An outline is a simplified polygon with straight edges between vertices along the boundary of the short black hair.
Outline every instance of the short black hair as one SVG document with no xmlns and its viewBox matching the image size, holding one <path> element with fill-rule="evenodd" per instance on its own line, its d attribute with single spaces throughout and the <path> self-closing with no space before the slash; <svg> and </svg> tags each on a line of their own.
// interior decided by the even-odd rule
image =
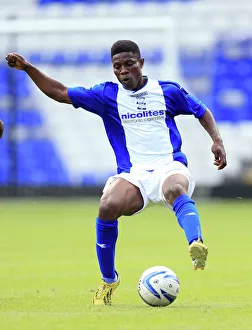
<svg viewBox="0 0 252 330">
<path fill-rule="evenodd" d="M 136 43 L 130 40 L 118 40 L 112 45 L 111 50 L 111 58 L 115 55 L 119 53 L 126 52 L 132 52 L 133 54 L 137 55 L 138 58 L 141 59 L 141 55 L 139 47 Z"/>
</svg>

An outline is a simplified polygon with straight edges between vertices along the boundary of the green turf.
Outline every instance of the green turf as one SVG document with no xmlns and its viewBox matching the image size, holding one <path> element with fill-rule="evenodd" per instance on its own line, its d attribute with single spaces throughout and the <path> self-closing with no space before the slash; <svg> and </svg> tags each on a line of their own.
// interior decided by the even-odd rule
<svg viewBox="0 0 252 330">
<path fill-rule="evenodd" d="M 135 217 L 122 218 L 120 222 L 116 264 L 122 278 L 120 286 L 115 293 L 112 307 L 92 307 L 92 297 L 100 279 L 95 252 L 95 239 L 94 220 L 98 203 L 85 201 L 27 201 L 0 202 L 0 252 L 0 330 L 52 330 L 56 329 L 69 330 L 90 329 L 101 330 L 156 330 L 161 329 L 200 330 L 252 329 L 252 265 L 251 261 L 252 245 L 251 241 L 252 223 L 252 201 L 235 200 L 231 203 L 198 203 L 206 243 L 209 247 L 209 260 L 205 271 L 194 271 L 187 251 L 187 243 L 183 233 L 171 212 L 161 207 L 151 207 Z M 144 304 L 137 292 L 137 284 L 140 274 L 147 268 L 155 265 L 165 265 L 176 271 L 181 283 L 181 290 L 177 299 L 171 306 L 163 308 L 153 308 Z"/>
</svg>

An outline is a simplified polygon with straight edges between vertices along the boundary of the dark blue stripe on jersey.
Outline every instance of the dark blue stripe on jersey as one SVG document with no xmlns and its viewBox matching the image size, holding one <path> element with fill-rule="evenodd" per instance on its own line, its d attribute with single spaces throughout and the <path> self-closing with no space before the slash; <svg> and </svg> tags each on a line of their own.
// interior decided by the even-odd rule
<svg viewBox="0 0 252 330">
<path fill-rule="evenodd" d="M 166 120 L 165 118 L 166 124 L 169 129 L 170 140 L 173 147 L 173 159 L 182 163 L 186 166 L 188 165 L 187 159 L 184 153 L 182 153 L 180 149 L 181 149 L 182 142 L 180 134 L 178 130 L 174 119 L 168 116 L 167 112 L 166 115 Z"/>
<path fill-rule="evenodd" d="M 125 172 L 129 173 L 132 166 L 130 160 L 130 156 L 126 144 L 126 138 L 124 129 L 122 125 L 118 110 L 117 104 L 118 86 L 117 84 L 107 83 L 104 95 L 106 104 L 106 109 L 103 115 L 103 120 L 107 135 L 116 157 L 117 165 L 117 173 Z"/>
<path fill-rule="evenodd" d="M 173 152 L 181 151 L 180 150 L 182 142 L 181 137 L 176 125 L 174 118 L 171 118 L 167 112 L 166 113 L 166 117 L 165 119 L 167 127 L 169 128 L 170 136 L 171 143 L 173 147 Z"/>
<path fill-rule="evenodd" d="M 173 148 L 173 159 L 182 163 L 187 166 L 187 159 L 184 153 L 181 152 L 181 150 L 182 140 L 174 119 L 174 116 L 172 115 L 173 111 L 174 103 L 173 97 L 174 97 L 171 91 L 170 86 L 174 87 L 178 87 L 179 85 L 175 83 L 172 83 L 167 85 L 167 83 L 163 83 L 159 81 L 159 85 L 161 86 L 163 93 L 165 101 L 166 107 L 166 119 L 165 117 L 166 124 L 169 129 L 170 140 Z"/>
</svg>

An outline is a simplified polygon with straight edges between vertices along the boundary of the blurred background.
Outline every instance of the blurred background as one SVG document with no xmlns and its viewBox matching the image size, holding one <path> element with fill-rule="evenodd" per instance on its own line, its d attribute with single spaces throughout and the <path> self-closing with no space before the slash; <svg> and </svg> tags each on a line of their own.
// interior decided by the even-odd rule
<svg viewBox="0 0 252 330">
<path fill-rule="evenodd" d="M 226 146 L 228 167 L 222 171 L 217 171 L 213 164 L 213 156 L 211 152 L 211 140 L 196 119 L 187 116 L 179 117 L 177 121 L 183 140 L 183 151 L 188 155 L 189 167 L 197 182 L 196 196 L 225 198 L 252 197 L 252 34 L 251 30 L 252 14 L 252 2 L 245 0 L 236 1 L 198 0 L 133 0 L 129 1 L 111 0 L 9 0 L 0 0 L 0 118 L 5 122 L 5 132 L 0 144 L 0 196 L 99 196 L 107 177 L 116 172 L 115 160 L 100 118 L 81 109 L 75 110 L 72 106 L 59 104 L 43 95 L 24 72 L 9 69 L 5 63 L 5 57 L 8 52 L 18 52 L 44 72 L 67 86 L 82 86 L 89 87 L 100 82 L 109 80 L 114 81 L 110 58 L 110 47 L 117 39 L 131 39 L 138 43 L 146 60 L 144 72 L 150 77 L 162 80 L 173 80 L 178 82 L 207 105 L 214 114 Z"/>
</svg>

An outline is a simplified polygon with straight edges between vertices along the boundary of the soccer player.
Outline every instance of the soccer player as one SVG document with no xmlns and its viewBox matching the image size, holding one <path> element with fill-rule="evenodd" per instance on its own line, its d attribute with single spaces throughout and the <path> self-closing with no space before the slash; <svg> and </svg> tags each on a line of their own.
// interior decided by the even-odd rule
<svg viewBox="0 0 252 330">
<path fill-rule="evenodd" d="M 226 155 L 222 140 L 213 115 L 206 106 L 177 83 L 170 81 L 159 81 L 143 75 L 142 70 L 144 62 L 137 44 L 129 40 L 119 40 L 111 46 L 111 56 L 113 71 L 120 83 L 105 82 L 88 89 L 81 87 L 68 88 L 61 83 L 45 75 L 20 55 L 15 53 L 9 53 L 6 58 L 7 62 L 10 67 L 25 71 L 42 92 L 51 98 L 59 102 L 71 104 L 76 108 L 82 108 L 100 116 L 103 121 L 109 141 L 114 151 L 117 163 L 117 174 L 109 178 L 104 188 L 96 221 L 96 251 L 102 279 L 93 300 L 95 305 L 112 305 L 112 294 L 119 284 L 120 279 L 115 267 L 115 251 L 118 234 L 118 217 L 123 216 L 130 216 L 143 210 L 150 201 L 163 204 L 172 209 L 176 216 L 179 224 L 185 232 L 194 269 L 204 269 L 206 262 L 208 250 L 203 241 L 199 215 L 195 203 L 191 198 L 194 188 L 194 180 L 187 167 L 187 158 L 181 150 L 182 141 L 174 119 L 178 115 L 194 115 L 213 140 L 212 150 L 214 157 L 214 163 L 220 171 L 226 166 Z"/>
</svg>

